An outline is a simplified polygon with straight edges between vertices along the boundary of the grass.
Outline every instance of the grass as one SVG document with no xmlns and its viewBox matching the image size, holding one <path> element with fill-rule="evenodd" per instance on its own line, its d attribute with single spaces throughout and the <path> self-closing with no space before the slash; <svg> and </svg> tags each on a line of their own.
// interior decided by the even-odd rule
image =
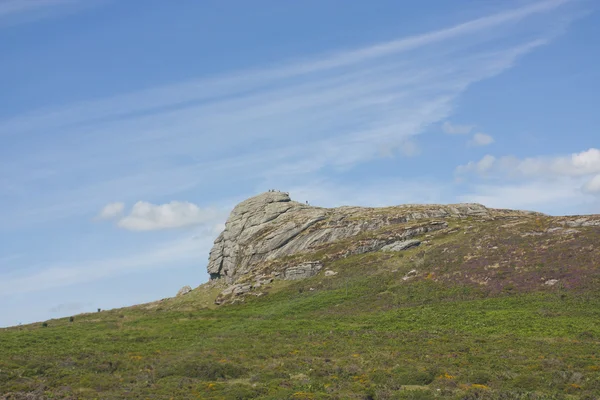
<svg viewBox="0 0 600 400">
<path fill-rule="evenodd" d="M 479 225 L 472 221 L 456 222 L 459 231 L 434 237 L 430 245 L 397 254 L 377 252 L 343 258 L 326 265 L 339 275 L 291 282 L 275 282 L 264 297 L 247 297 L 243 303 L 215 308 L 211 302 L 220 290 L 219 284 L 206 285 L 185 296 L 129 308 L 75 316 L 73 323 L 67 318 L 47 321 L 47 327 L 37 324 L 0 330 L 0 393 L 35 393 L 42 399 L 408 399 L 597 399 L 600 390 L 600 292 L 594 280 L 598 275 L 597 230 L 585 228 L 577 238 L 522 236 L 546 222 L 536 221 L 502 229 L 502 220 Z M 539 276 L 559 278 L 565 285 L 545 286 Z M 415 278 L 403 279 L 412 268 L 419 271 Z M 563 268 L 566 262 L 572 262 L 571 268 Z M 490 283 L 481 283 L 486 276 Z"/>
</svg>

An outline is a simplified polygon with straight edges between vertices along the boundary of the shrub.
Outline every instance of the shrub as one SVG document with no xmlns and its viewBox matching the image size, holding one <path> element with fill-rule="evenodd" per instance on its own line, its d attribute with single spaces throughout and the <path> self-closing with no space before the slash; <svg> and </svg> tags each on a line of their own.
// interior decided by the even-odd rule
<svg viewBox="0 0 600 400">
<path fill-rule="evenodd" d="M 175 366 L 168 367 L 158 373 L 159 377 L 164 377 L 174 375 L 205 380 L 233 379 L 242 377 L 247 372 L 245 368 L 240 366 L 228 363 L 222 363 L 206 361 L 188 361 Z"/>
<path fill-rule="evenodd" d="M 42 325 L 42 327 L 48 327 L 48 323 L 47 322 L 43 322 Z"/>
<path fill-rule="evenodd" d="M 491 378 L 490 374 L 484 371 L 475 371 L 477 372 L 472 372 L 469 376 L 469 382 L 473 384 L 479 384 L 484 385 L 490 382 Z"/>
<path fill-rule="evenodd" d="M 423 371 L 418 370 L 414 370 L 394 369 L 393 374 L 398 383 L 402 385 L 427 385 L 434 381 L 436 375 L 435 371 L 431 369 Z"/>
</svg>

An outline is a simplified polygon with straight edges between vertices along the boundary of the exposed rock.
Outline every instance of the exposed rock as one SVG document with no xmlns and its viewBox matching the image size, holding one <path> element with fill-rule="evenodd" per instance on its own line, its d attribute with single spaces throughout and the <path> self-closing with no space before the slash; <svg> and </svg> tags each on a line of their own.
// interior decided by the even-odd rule
<svg viewBox="0 0 600 400">
<path fill-rule="evenodd" d="M 414 270 L 409 271 L 403 278 L 404 281 L 408 280 L 416 276 L 417 276 L 418 272 L 416 269 L 412 269 Z"/>
<path fill-rule="evenodd" d="M 331 209 L 316 207 L 292 201 L 287 193 L 271 191 L 248 199 L 237 205 L 230 214 L 224 230 L 215 241 L 209 257 L 208 271 L 212 279 L 224 277 L 227 284 L 231 284 L 255 279 L 251 276 L 267 271 L 273 278 L 296 279 L 314 275 L 321 267 L 302 265 L 285 265 L 276 270 L 267 268 L 270 262 L 298 254 L 306 254 L 308 258 L 324 246 L 370 232 L 379 232 L 392 226 L 397 227 L 391 236 L 366 237 L 334 254 L 328 254 L 325 261 L 383 249 L 400 249 L 406 244 L 401 244 L 419 235 L 447 228 L 447 223 L 442 219 L 471 217 L 488 219 L 521 215 L 525 212 L 489 209 L 479 204 L 430 205 L 407 205 L 384 208 L 342 207 Z M 407 242 L 406 245 L 414 246 L 416 242 Z"/>
<path fill-rule="evenodd" d="M 325 276 L 334 276 L 338 274 L 339 273 L 331 270 L 326 270 L 325 272 Z"/>
<path fill-rule="evenodd" d="M 550 286 L 553 286 L 560 281 L 557 279 L 551 279 L 546 281 L 545 280 L 544 285 Z"/>
<path fill-rule="evenodd" d="M 580 218 L 572 219 L 568 219 L 564 221 L 561 223 L 572 228 L 583 227 L 593 227 L 600 226 L 600 219 L 589 217 L 578 217 Z"/>
<path fill-rule="evenodd" d="M 397 251 L 401 251 L 414 247 L 421 245 L 421 241 L 417 240 L 406 240 L 404 241 L 400 241 L 396 242 L 386 245 L 381 248 L 382 251 L 390 251 L 394 252 Z"/>
<path fill-rule="evenodd" d="M 244 201 L 235 207 L 226 223 L 225 229 L 216 240 L 209 257 L 208 271 L 212 278 L 225 276 L 228 283 L 232 283 L 238 275 L 248 272 L 252 266 L 268 257 L 273 257 L 279 254 L 287 254 L 285 249 L 290 247 L 290 241 L 315 223 L 324 219 L 326 210 L 291 201 L 288 194 L 280 192 L 267 192 Z"/>
<path fill-rule="evenodd" d="M 284 274 L 284 280 L 293 280 L 304 279 L 315 275 L 322 269 L 323 265 L 321 262 L 305 262 L 298 265 L 285 269 Z"/>
<path fill-rule="evenodd" d="M 248 292 L 254 287 L 250 284 L 234 284 L 236 285 L 231 285 L 226 288 L 221 293 L 222 296 L 227 296 L 232 294 L 235 295 L 240 295 Z"/>
<path fill-rule="evenodd" d="M 192 290 L 193 289 L 189 286 L 183 286 L 177 293 L 177 297 L 185 295 L 191 292 Z"/>
</svg>

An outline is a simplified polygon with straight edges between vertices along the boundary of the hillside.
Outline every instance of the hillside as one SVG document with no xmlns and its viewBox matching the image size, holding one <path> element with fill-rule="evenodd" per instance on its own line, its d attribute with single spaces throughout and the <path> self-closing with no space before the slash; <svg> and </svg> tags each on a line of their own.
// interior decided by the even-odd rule
<svg viewBox="0 0 600 400">
<path fill-rule="evenodd" d="M 330 210 L 292 201 L 286 193 L 268 192 L 244 201 L 233 210 L 224 231 L 215 242 L 207 267 L 213 279 L 186 294 L 143 305 L 67 318 L 0 330 L 0 399 L 252 399 L 598 399 L 600 389 L 600 216 L 553 217 L 533 212 L 491 209 L 477 204 L 437 205 L 410 205 L 382 208 L 342 207 Z"/>
</svg>

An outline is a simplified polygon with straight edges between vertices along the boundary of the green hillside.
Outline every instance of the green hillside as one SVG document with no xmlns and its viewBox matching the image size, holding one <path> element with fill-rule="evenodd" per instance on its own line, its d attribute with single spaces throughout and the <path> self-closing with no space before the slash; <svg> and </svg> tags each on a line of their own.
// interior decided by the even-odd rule
<svg viewBox="0 0 600 400">
<path fill-rule="evenodd" d="M 225 285 L 219 281 L 210 282 L 183 296 L 133 307 L 66 318 L 0 330 L 0 392 L 3 399 L 463 399 L 598 399 L 600 388 L 600 226 L 558 228 L 559 218 L 535 216 L 507 220 L 448 219 L 448 229 L 419 237 L 423 245 L 401 252 L 374 252 L 326 261 L 324 266 L 338 275 L 325 276 L 323 271 L 311 278 L 295 281 L 275 280 L 256 296 L 250 294 L 218 307 L 213 302 Z M 327 247 L 318 256 L 327 260 Z"/>
</svg>

